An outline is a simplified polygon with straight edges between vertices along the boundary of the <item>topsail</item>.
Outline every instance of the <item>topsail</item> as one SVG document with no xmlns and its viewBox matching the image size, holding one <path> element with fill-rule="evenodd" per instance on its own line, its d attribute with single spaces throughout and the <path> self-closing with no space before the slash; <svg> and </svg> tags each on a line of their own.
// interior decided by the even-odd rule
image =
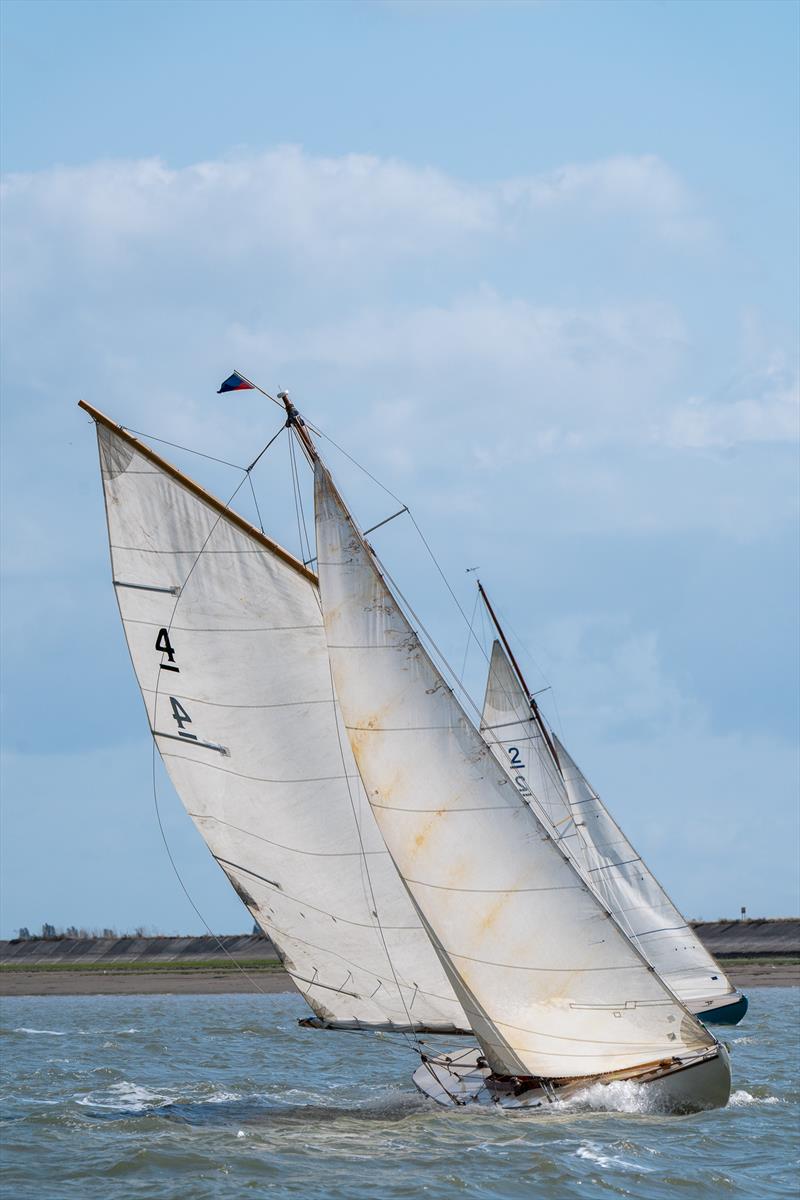
<svg viewBox="0 0 800 1200">
<path fill-rule="evenodd" d="M 682 1005 L 624 933 L 501 767 L 434 665 L 388 587 L 324 467 L 317 460 L 315 474 L 319 575 L 328 644 L 338 698 L 357 764 L 380 830 L 477 1036 L 490 1069 L 498 1076 L 526 1076 L 552 1080 L 597 1077 L 662 1064 L 682 1055 L 697 1061 L 718 1054 L 715 1039 Z"/>
<path fill-rule="evenodd" d="M 321 1022 L 339 1027 L 469 1029 L 469 1024 L 435 956 L 377 830 L 336 705 L 315 577 L 299 562 L 95 410 L 86 407 L 96 420 L 115 589 L 128 645 L 154 738 L 174 786 L 212 853 L 259 925 L 270 935 L 292 977 Z"/>
</svg>

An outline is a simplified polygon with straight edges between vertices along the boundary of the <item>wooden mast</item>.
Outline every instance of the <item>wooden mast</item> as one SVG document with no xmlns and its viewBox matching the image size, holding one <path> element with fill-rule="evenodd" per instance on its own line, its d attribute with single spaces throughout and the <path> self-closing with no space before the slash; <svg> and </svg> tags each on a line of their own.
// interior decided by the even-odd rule
<svg viewBox="0 0 800 1200">
<path fill-rule="evenodd" d="M 549 749 L 554 761 L 560 772 L 561 768 L 554 744 L 545 724 L 538 705 L 524 678 L 522 671 L 519 665 L 481 582 L 479 579 L 477 583 L 478 589 L 515 672 L 521 684 L 531 709 L 533 717 Z"/>
</svg>

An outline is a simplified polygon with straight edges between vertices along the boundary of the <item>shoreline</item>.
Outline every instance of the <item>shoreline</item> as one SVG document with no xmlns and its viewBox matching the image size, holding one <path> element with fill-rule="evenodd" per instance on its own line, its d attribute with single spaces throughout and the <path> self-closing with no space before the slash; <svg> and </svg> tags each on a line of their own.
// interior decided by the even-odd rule
<svg viewBox="0 0 800 1200">
<path fill-rule="evenodd" d="M 155 972 L 123 970 L 93 971 L 68 970 L 26 971 L 18 969 L 0 972 L 0 997 L 26 996 L 162 995 L 267 994 L 298 992 L 289 975 L 281 969 L 250 969 L 245 972 L 228 967 L 221 969 L 176 971 L 162 970 Z M 744 965 L 737 970 L 735 959 L 722 963 L 734 986 L 742 990 L 764 987 L 800 987 L 800 963 L 760 964 Z"/>
</svg>

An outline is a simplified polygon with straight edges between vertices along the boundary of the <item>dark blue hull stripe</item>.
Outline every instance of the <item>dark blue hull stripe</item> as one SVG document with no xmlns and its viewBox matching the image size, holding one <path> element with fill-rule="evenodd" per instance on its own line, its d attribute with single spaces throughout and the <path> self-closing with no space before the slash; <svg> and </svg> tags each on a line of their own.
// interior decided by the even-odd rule
<svg viewBox="0 0 800 1200">
<path fill-rule="evenodd" d="M 746 996 L 741 996 L 741 998 L 727 1005 L 702 1013 L 697 1014 L 698 1018 L 705 1024 L 717 1024 L 736 1025 L 742 1020 L 748 1009 L 748 1000 Z"/>
</svg>

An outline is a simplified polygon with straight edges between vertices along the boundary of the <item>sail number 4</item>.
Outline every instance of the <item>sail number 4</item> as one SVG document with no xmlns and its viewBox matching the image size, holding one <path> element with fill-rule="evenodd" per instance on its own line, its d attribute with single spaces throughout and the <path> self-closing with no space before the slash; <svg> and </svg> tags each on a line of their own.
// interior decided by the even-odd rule
<svg viewBox="0 0 800 1200">
<path fill-rule="evenodd" d="M 181 670 L 175 662 L 175 651 L 169 636 L 169 630 L 163 626 L 158 633 L 155 644 L 156 650 L 167 656 L 167 661 L 160 663 L 160 669 L 176 672 Z M 169 696 L 173 719 L 177 722 L 180 736 L 189 740 L 198 741 L 197 736 L 184 730 L 184 725 L 192 723 L 192 719 L 177 697 Z"/>
<path fill-rule="evenodd" d="M 155 644 L 155 649 L 167 655 L 167 661 L 160 664 L 160 669 L 177 672 L 181 669 L 175 664 L 175 650 L 171 643 L 169 636 L 169 632 L 166 627 L 162 627 L 159 631 Z"/>
<path fill-rule="evenodd" d="M 170 696 L 169 698 L 172 710 L 173 719 L 178 723 L 179 731 L 180 736 L 191 740 L 198 741 L 196 735 L 189 733 L 184 730 L 184 724 L 192 724 L 192 720 L 188 713 L 181 703 L 177 698 Z"/>
</svg>

